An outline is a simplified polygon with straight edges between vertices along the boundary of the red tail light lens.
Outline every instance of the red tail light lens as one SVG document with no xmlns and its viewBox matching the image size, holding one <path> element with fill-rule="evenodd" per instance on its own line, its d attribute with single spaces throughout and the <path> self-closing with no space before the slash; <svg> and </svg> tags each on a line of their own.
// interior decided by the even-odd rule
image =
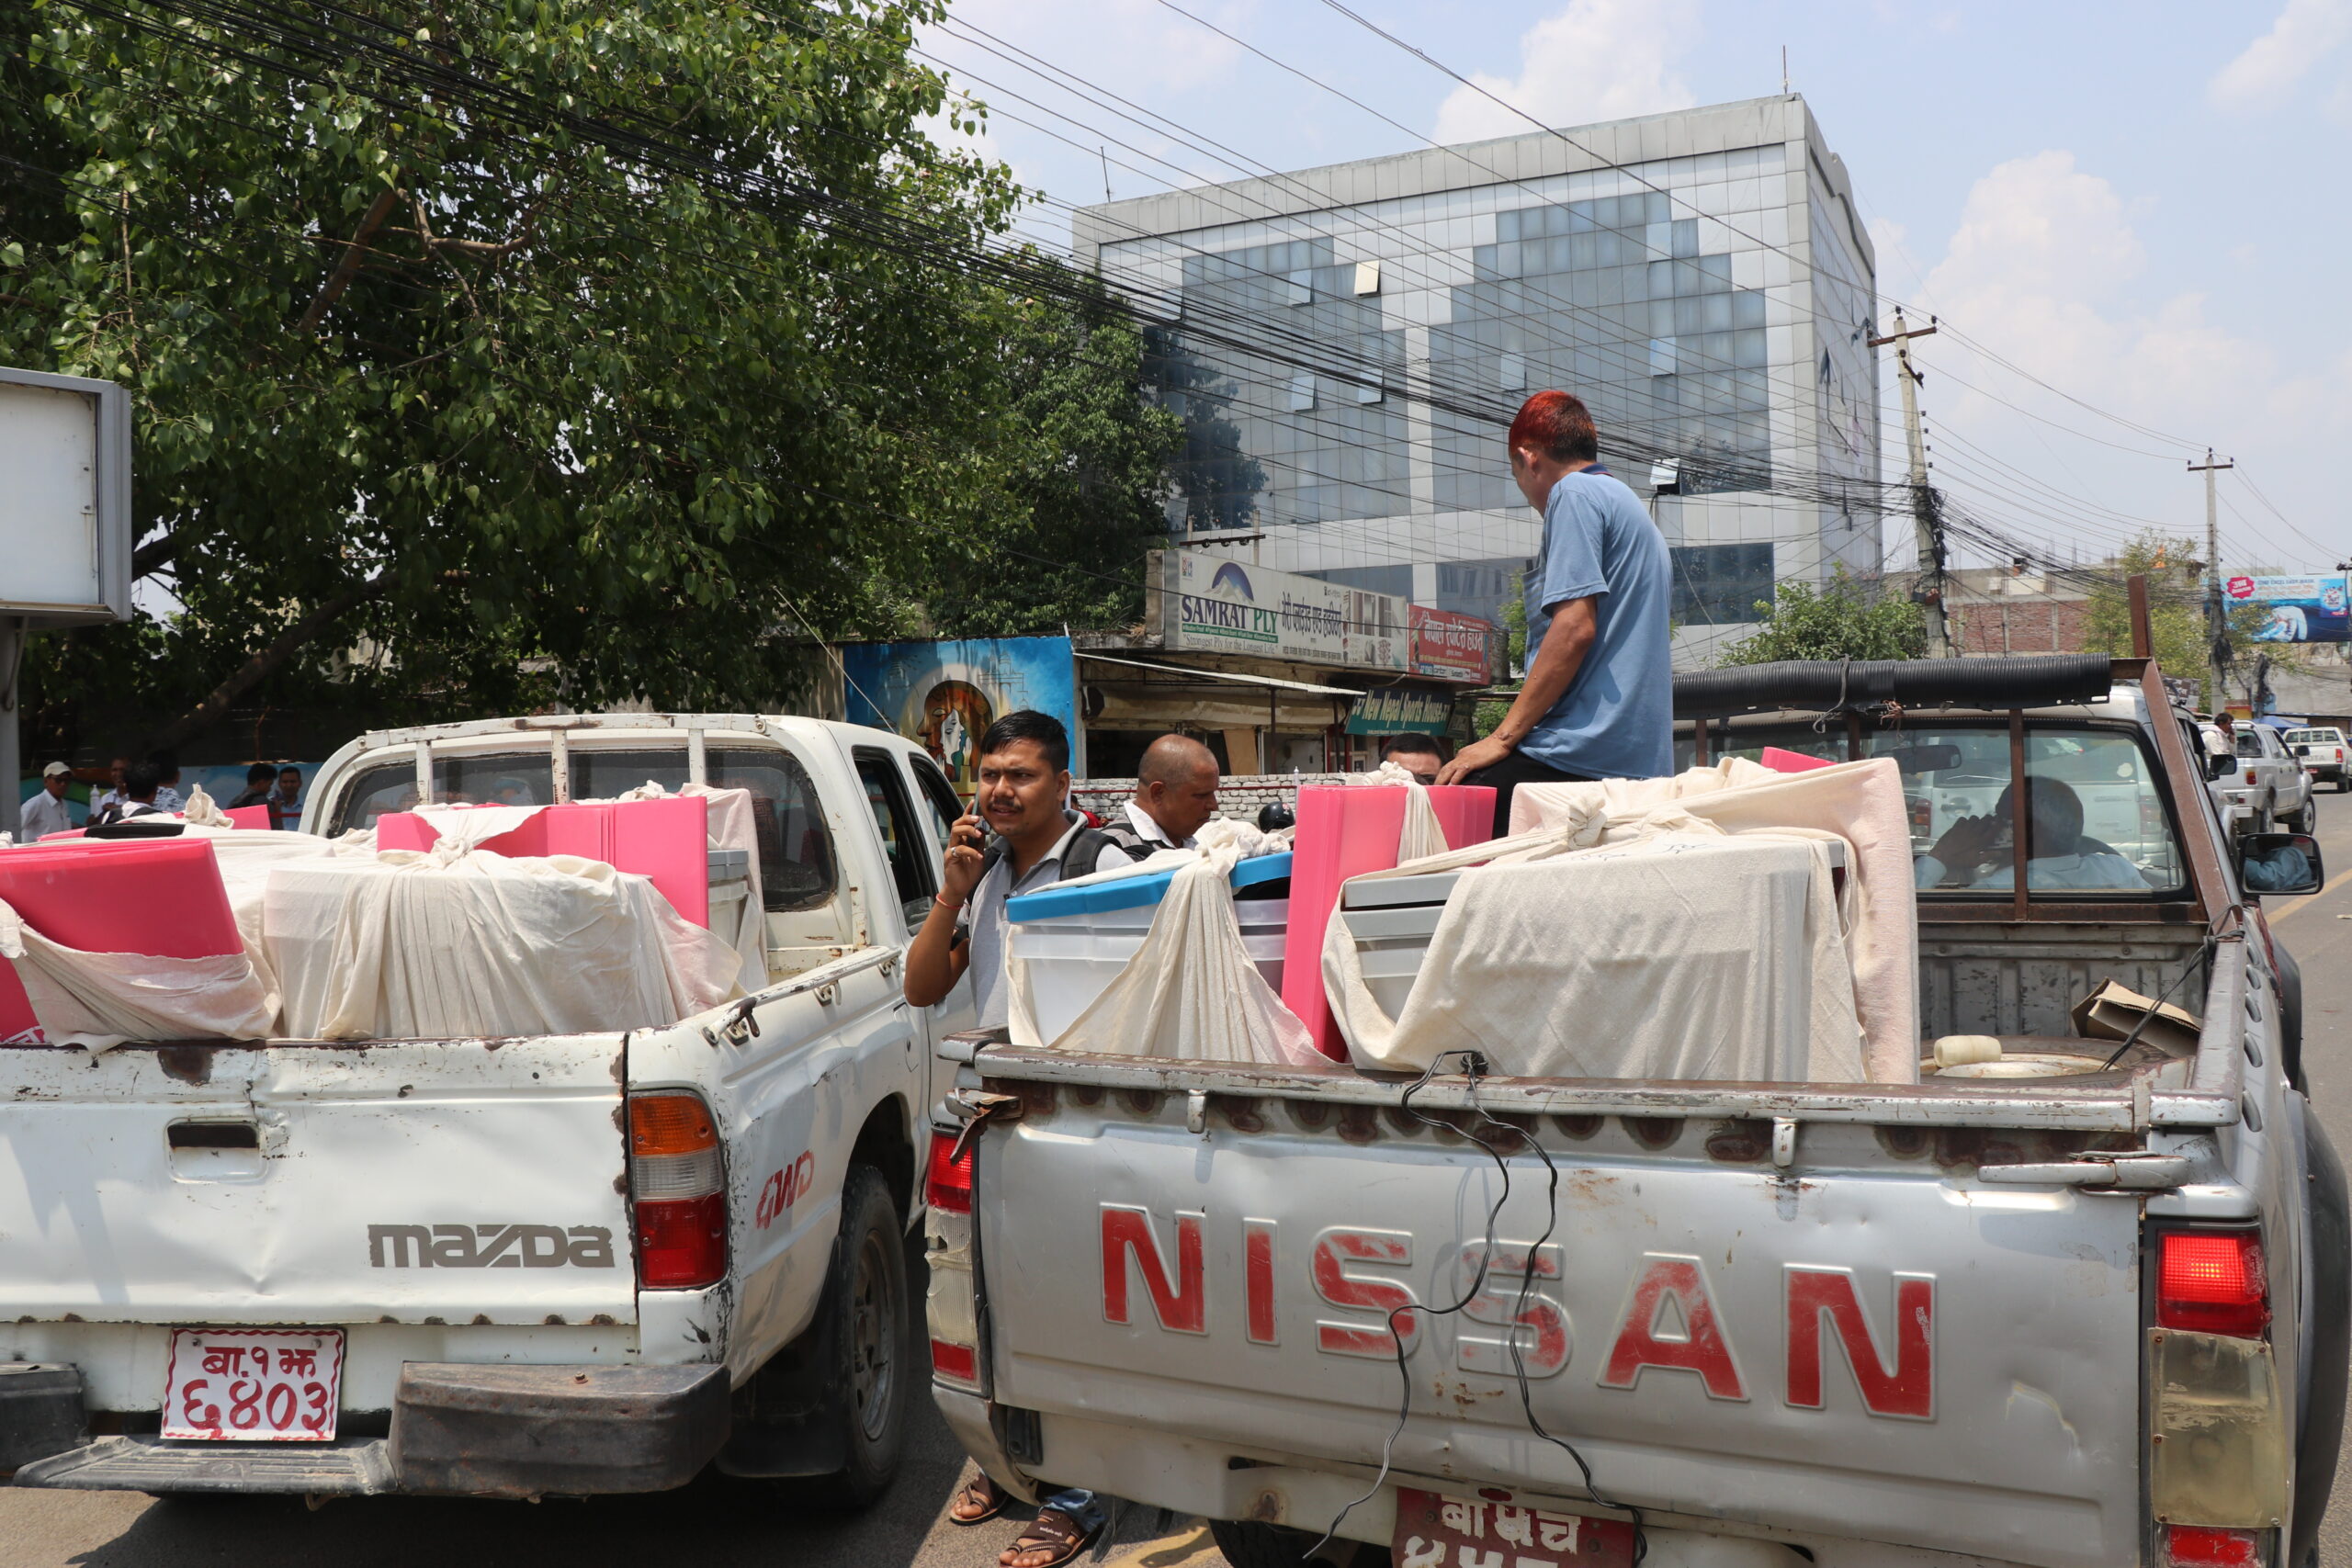
<svg viewBox="0 0 2352 1568">
<path fill-rule="evenodd" d="M 2255 770 L 2245 770 L 2244 780 L 2246 784 L 2251 785 L 2256 784 L 2256 773 Z"/>
<path fill-rule="evenodd" d="M 930 1341 L 934 1371 L 938 1374 L 968 1384 L 978 1384 L 978 1381 L 976 1349 L 972 1347 L 934 1338 Z"/>
<path fill-rule="evenodd" d="M 718 1283 L 726 1275 L 728 1219 L 722 1156 L 714 1119 L 699 1096 L 688 1091 L 657 1091 L 632 1095 L 629 1100 L 630 1168 L 639 1286 L 650 1289 L 696 1289 Z"/>
<path fill-rule="evenodd" d="M 956 1150 L 956 1139 L 942 1133 L 933 1133 L 926 1180 L 926 1202 L 932 1207 L 948 1213 L 968 1214 L 973 1210 L 975 1141 L 967 1140 L 959 1155 Z"/>
<path fill-rule="evenodd" d="M 2259 1337 L 2269 1321 L 2263 1256 L 2258 1234 L 2249 1230 L 2167 1232 L 2160 1239 L 2156 1317 L 2159 1326 L 2240 1337 Z"/>
<path fill-rule="evenodd" d="M 2259 1535 L 2255 1531 L 2186 1526 L 2166 1527 L 2166 1560 L 2171 1568 L 2256 1568 L 2261 1561 Z"/>
<path fill-rule="evenodd" d="M 716 1193 L 694 1199 L 639 1202 L 636 1207 L 637 1254 L 640 1286 L 655 1289 L 701 1288 L 716 1283 L 725 1276 L 727 1254 L 727 1219 L 724 1195 Z"/>
</svg>

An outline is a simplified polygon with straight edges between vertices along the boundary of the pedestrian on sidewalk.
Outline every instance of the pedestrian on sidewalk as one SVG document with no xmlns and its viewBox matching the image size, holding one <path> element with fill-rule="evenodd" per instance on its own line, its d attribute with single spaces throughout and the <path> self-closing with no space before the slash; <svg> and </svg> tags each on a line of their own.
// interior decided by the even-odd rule
<svg viewBox="0 0 2352 1568">
<path fill-rule="evenodd" d="M 1512 474 L 1523 496 L 1544 518 L 1542 551 L 1528 575 L 1525 592 L 1528 646 L 1521 691 L 1495 731 L 1464 748 L 1438 774 L 1438 783 L 1484 784 L 1497 788 L 1495 833 L 1508 832 L 1511 792 L 1521 783 L 1660 777 L 1671 770 L 1670 558 L 1663 538 L 1638 498 L 1599 462 L 1597 428 L 1585 403 L 1565 391 L 1546 389 L 1526 400 L 1507 439 Z"/>
<path fill-rule="evenodd" d="M 30 844 L 47 834 L 70 831 L 73 826 L 64 796 L 73 778 L 68 763 L 55 760 L 43 768 L 42 789 L 20 806 L 19 840 Z"/>
</svg>

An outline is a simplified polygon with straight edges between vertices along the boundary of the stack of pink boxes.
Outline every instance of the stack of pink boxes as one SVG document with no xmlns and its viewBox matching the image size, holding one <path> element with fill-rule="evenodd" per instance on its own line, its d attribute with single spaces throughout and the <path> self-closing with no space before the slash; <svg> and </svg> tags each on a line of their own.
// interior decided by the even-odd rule
<svg viewBox="0 0 2352 1568">
<path fill-rule="evenodd" d="M 1307 1025 L 1320 1050 L 1336 1060 L 1346 1060 L 1346 1045 L 1329 1009 L 1323 980 L 1321 956 L 1325 932 L 1341 885 L 1347 878 L 1396 866 L 1409 791 L 1404 785 L 1306 785 L 1299 790 L 1283 987 L 1283 1001 Z M 1449 847 L 1457 849 L 1491 839 L 1496 791 L 1490 786 L 1432 786 L 1427 791 Z"/>
<path fill-rule="evenodd" d="M 142 840 L 87 840 L 49 848 L 28 846 L 0 853 L 0 896 L 31 929 L 62 946 L 90 953 L 136 953 L 172 958 L 200 958 L 238 953 L 243 947 L 210 844 L 203 839 L 175 838 Z M 13 964 L 0 960 L 0 1042 L 29 1038 L 39 1022 Z"/>
<path fill-rule="evenodd" d="M 616 870 L 646 875 L 685 919 L 709 928 L 708 804 L 703 796 L 673 796 L 644 800 L 575 803 L 546 807 L 513 831 L 485 840 L 482 851 L 512 857 L 574 855 L 613 865 Z M 439 834 L 427 820 L 412 812 L 380 816 L 376 824 L 378 850 L 431 850 Z"/>
</svg>

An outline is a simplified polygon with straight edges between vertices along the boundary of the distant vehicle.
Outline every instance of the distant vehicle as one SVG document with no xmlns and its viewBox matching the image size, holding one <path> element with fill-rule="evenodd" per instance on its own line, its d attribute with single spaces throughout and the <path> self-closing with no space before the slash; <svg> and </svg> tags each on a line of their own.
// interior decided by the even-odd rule
<svg viewBox="0 0 2352 1568">
<path fill-rule="evenodd" d="M 2236 726 L 2233 738 L 2237 760 L 2235 769 L 2217 775 L 2212 785 L 2219 808 L 2236 832 L 2268 832 L 2278 828 L 2295 832 L 2309 832 L 2313 817 L 2312 783 L 2301 760 L 2287 749 L 2276 729 L 2259 723 Z"/>
<path fill-rule="evenodd" d="M 2327 779 L 2338 794 L 2352 788 L 2352 772 L 2347 772 L 2346 739 L 2342 730 L 2332 727 L 2313 727 L 2288 730 L 2281 739 L 2288 750 L 2301 761 L 2315 781 Z"/>
</svg>

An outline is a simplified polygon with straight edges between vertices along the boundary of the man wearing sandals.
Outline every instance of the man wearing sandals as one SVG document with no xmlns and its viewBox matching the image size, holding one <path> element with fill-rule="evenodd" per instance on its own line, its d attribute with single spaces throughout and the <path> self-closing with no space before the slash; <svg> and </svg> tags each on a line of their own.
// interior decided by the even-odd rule
<svg viewBox="0 0 2352 1568">
<path fill-rule="evenodd" d="M 1012 895 L 1132 861 L 1127 850 L 1064 807 L 1070 783 L 1068 732 L 1050 716 L 1023 710 L 999 718 L 981 737 L 973 813 L 956 821 L 944 862 L 943 888 L 908 953 L 903 995 L 918 1008 L 938 1004 L 969 970 L 980 1028 L 1001 1027 L 1008 1012 L 1002 967 L 1009 930 L 1005 901 Z M 1104 1525 L 1104 1510 L 1093 1492 L 1066 1488 L 1047 1495 L 1030 1527 L 998 1559 L 1004 1568 L 1058 1568 L 1082 1552 Z M 948 1512 L 953 1523 L 974 1526 L 1002 1513 L 1010 1498 L 984 1473 L 956 1494 Z"/>
</svg>

